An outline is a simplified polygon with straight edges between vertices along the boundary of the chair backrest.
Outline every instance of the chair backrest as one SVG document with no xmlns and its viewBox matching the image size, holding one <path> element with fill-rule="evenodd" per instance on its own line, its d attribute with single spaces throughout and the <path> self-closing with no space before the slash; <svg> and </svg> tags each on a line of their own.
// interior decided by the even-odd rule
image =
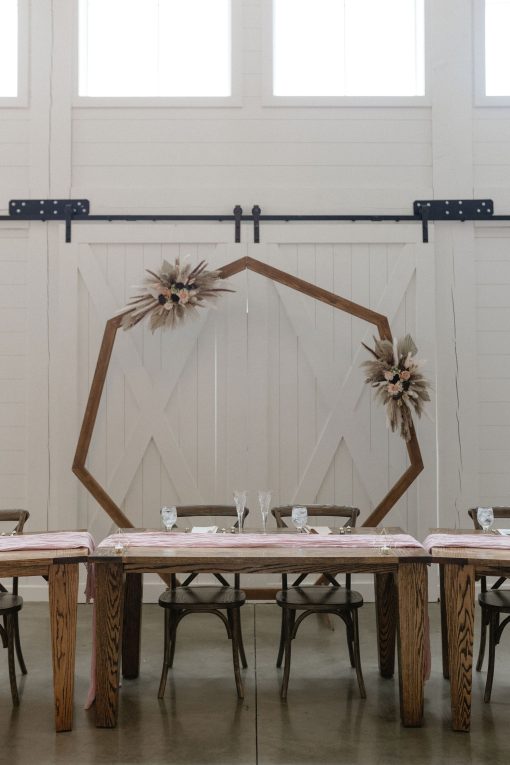
<svg viewBox="0 0 510 765">
<path fill-rule="evenodd" d="M 357 519 L 360 513 L 359 509 L 351 506 L 333 505 L 313 505 L 306 505 L 308 516 L 316 518 L 321 517 L 333 517 L 341 519 L 345 521 L 342 525 L 345 527 L 355 527 Z M 272 508 L 271 512 L 276 522 L 278 528 L 288 528 L 283 518 L 290 518 L 292 514 L 292 509 L 296 505 L 289 505 L 276 507 Z M 330 574 L 325 572 L 323 575 L 332 585 L 338 586 L 337 580 Z M 293 583 L 293 586 L 298 586 L 303 582 L 307 575 L 302 573 Z M 351 587 L 351 574 L 346 572 L 345 579 L 345 585 L 349 590 Z M 282 583 L 283 589 L 287 589 L 287 574 L 282 574 Z"/>
<path fill-rule="evenodd" d="M 28 519 L 30 515 L 28 511 L 16 509 L 11 509 L 7 510 L 0 510 L 0 523 L 7 522 L 17 522 L 13 530 L 17 535 L 23 532 L 24 525 Z M 18 595 L 18 577 L 13 577 L 13 594 Z M 0 592 L 7 592 L 6 588 L 0 583 Z"/>
<path fill-rule="evenodd" d="M 358 508 L 348 506 L 330 505 L 306 505 L 309 517 L 332 517 L 346 519 L 342 525 L 346 527 L 348 526 L 355 527 L 360 511 Z M 290 518 L 292 514 L 292 509 L 297 503 L 293 505 L 289 505 L 272 508 L 271 512 L 275 519 L 278 528 L 286 528 L 287 525 L 282 518 Z"/>
<path fill-rule="evenodd" d="M 510 507 L 497 506 L 492 508 L 495 519 L 505 518 L 506 519 L 510 519 Z M 478 521 L 477 516 L 477 512 L 478 508 L 472 508 L 468 510 L 468 514 L 473 522 L 474 525 L 477 530 L 481 530 L 482 528 Z"/>
<path fill-rule="evenodd" d="M 24 525 L 29 517 L 29 512 L 24 510 L 14 509 L 10 510 L 0 510 L 0 522 L 16 522 L 16 525 L 13 530 L 17 533 L 22 533 Z"/>
<path fill-rule="evenodd" d="M 236 523 L 233 525 L 237 525 L 237 513 L 235 505 L 185 505 L 185 506 L 176 506 L 177 514 L 177 519 L 189 517 L 231 517 L 236 519 Z M 243 523 L 249 513 L 249 509 L 245 507 L 243 515 Z"/>
<path fill-rule="evenodd" d="M 199 517 L 226 517 L 235 518 L 234 528 L 238 526 L 237 511 L 235 505 L 187 505 L 183 506 L 176 506 L 177 516 L 177 522 L 180 518 Z M 198 575 L 192 572 L 182 583 L 182 586 L 188 586 L 195 580 Z M 214 577 L 224 586 L 229 586 L 228 581 L 220 574 L 214 574 Z M 234 576 L 234 585 L 237 590 L 240 586 L 240 576 L 237 572 Z M 174 590 L 177 584 L 176 577 L 173 573 L 171 576 L 171 586 Z M 243 515 L 243 524 L 249 512 L 249 509 L 245 507 Z"/>
</svg>

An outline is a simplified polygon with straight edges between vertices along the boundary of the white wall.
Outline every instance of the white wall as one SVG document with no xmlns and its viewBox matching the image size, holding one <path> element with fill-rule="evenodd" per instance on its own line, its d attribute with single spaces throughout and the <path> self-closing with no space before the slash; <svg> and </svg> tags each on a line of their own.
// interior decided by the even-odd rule
<svg viewBox="0 0 510 765">
<path fill-rule="evenodd" d="M 225 108 L 126 108 L 73 106 L 72 88 L 74 3 L 69 0 L 33 0 L 29 3 L 31 20 L 29 106 L 0 109 L 0 210 L 6 212 L 9 198 L 63 196 L 90 198 L 92 212 L 229 212 L 238 203 L 247 211 L 257 202 L 265 213 L 410 212 L 414 198 L 493 196 L 497 213 L 510 211 L 510 109 L 474 107 L 471 3 L 467 0 L 430 0 L 431 105 L 417 108 L 301 108 L 267 107 L 262 104 L 262 3 L 258 0 L 241 0 L 243 12 L 242 106 Z M 510 229 L 464 224 L 435 225 L 439 503 L 426 511 L 430 525 L 464 525 L 466 506 L 508 502 L 510 481 L 506 467 L 510 437 L 509 397 L 506 382 L 510 375 L 510 325 L 508 255 Z M 78 508 L 64 506 L 59 496 L 59 466 L 55 462 L 61 412 L 56 365 L 60 327 L 59 302 L 64 296 L 56 263 L 67 255 L 57 225 L 3 223 L 0 229 L 0 507 L 26 506 L 32 514 L 32 529 L 77 524 Z"/>
</svg>

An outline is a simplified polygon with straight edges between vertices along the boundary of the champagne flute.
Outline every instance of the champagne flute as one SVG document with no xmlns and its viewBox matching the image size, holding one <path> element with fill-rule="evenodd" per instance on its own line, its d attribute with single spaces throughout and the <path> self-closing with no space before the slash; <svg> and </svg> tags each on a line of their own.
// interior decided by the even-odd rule
<svg viewBox="0 0 510 765">
<path fill-rule="evenodd" d="M 177 511 L 175 506 L 168 507 L 164 506 L 160 511 L 162 523 L 166 531 L 171 531 L 172 527 L 176 524 L 177 518 Z"/>
<path fill-rule="evenodd" d="M 247 495 L 247 491 L 235 489 L 233 492 L 234 502 L 235 502 L 238 519 L 238 525 L 239 533 L 242 533 L 243 529 L 244 512 L 246 503 Z"/>
<path fill-rule="evenodd" d="M 307 523 L 308 517 L 307 508 L 302 506 L 296 506 L 292 508 L 292 516 L 291 514 L 292 521 L 297 528 L 298 532 L 302 532 Z"/>
<path fill-rule="evenodd" d="M 494 522 L 494 517 L 493 508 L 489 507 L 479 507 L 477 510 L 477 518 L 478 522 L 482 528 L 483 533 L 488 533 Z"/>
<path fill-rule="evenodd" d="M 267 521 L 271 499 L 271 490 L 259 490 L 258 496 L 262 518 L 263 526 L 263 534 L 267 533 Z"/>
</svg>

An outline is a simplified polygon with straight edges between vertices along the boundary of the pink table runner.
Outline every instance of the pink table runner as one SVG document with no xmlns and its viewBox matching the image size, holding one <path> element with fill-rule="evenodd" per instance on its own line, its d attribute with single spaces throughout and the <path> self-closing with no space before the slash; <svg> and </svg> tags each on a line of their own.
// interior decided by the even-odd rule
<svg viewBox="0 0 510 765">
<path fill-rule="evenodd" d="M 489 549 L 499 549 L 510 550 L 510 537 L 490 533 L 468 534 L 458 534 L 432 533 L 423 541 L 423 547 L 429 552 L 435 547 L 467 547 Z"/>
<path fill-rule="evenodd" d="M 421 544 L 411 536 L 406 534 L 388 534 L 384 536 L 380 534 L 332 534 L 328 535 L 284 533 L 270 534 L 258 534 L 246 532 L 233 534 L 229 533 L 204 533 L 158 532 L 139 532 L 114 534 L 106 538 L 98 545 L 98 549 L 105 548 L 114 548 L 118 543 L 128 547 L 201 548 L 228 548 L 307 547 L 380 548 L 385 544 L 393 549 L 405 547 L 422 548 Z"/>
</svg>

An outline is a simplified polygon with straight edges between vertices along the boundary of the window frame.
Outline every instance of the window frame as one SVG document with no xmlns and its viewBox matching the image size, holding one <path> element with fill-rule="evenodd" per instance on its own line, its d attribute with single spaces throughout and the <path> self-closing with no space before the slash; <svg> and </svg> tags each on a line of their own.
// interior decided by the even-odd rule
<svg viewBox="0 0 510 765">
<path fill-rule="evenodd" d="M 110 108 L 115 107 L 127 108 L 132 107 L 203 107 L 237 107 L 242 106 L 242 35 L 243 31 L 242 16 L 242 4 L 236 0 L 231 0 L 231 96 L 84 96 L 79 94 L 79 0 L 75 0 L 73 7 L 74 16 L 73 23 L 74 52 L 73 59 L 73 85 L 72 106 L 81 108 L 94 107 Z"/>
<path fill-rule="evenodd" d="M 0 96 L 0 108 L 12 108 L 27 107 L 29 102 L 28 96 L 29 68 L 29 23 L 28 0 L 18 0 L 18 57 L 17 86 L 18 94 L 15 96 Z"/>
<path fill-rule="evenodd" d="M 505 96 L 492 96 L 486 95 L 485 89 L 486 85 L 485 74 L 485 0 L 474 0 L 473 15 L 474 79 L 474 98 L 475 106 L 490 107 L 506 107 L 510 106 L 510 93 Z"/>
<path fill-rule="evenodd" d="M 263 0 L 263 10 L 262 29 L 263 33 L 262 48 L 262 75 L 263 79 L 262 88 L 262 101 L 264 106 L 283 107 L 418 107 L 430 107 L 432 103 L 430 92 L 431 73 L 430 58 L 430 0 L 424 0 L 424 65 L 425 93 L 421 96 L 278 96 L 273 94 L 273 0 Z"/>
</svg>

